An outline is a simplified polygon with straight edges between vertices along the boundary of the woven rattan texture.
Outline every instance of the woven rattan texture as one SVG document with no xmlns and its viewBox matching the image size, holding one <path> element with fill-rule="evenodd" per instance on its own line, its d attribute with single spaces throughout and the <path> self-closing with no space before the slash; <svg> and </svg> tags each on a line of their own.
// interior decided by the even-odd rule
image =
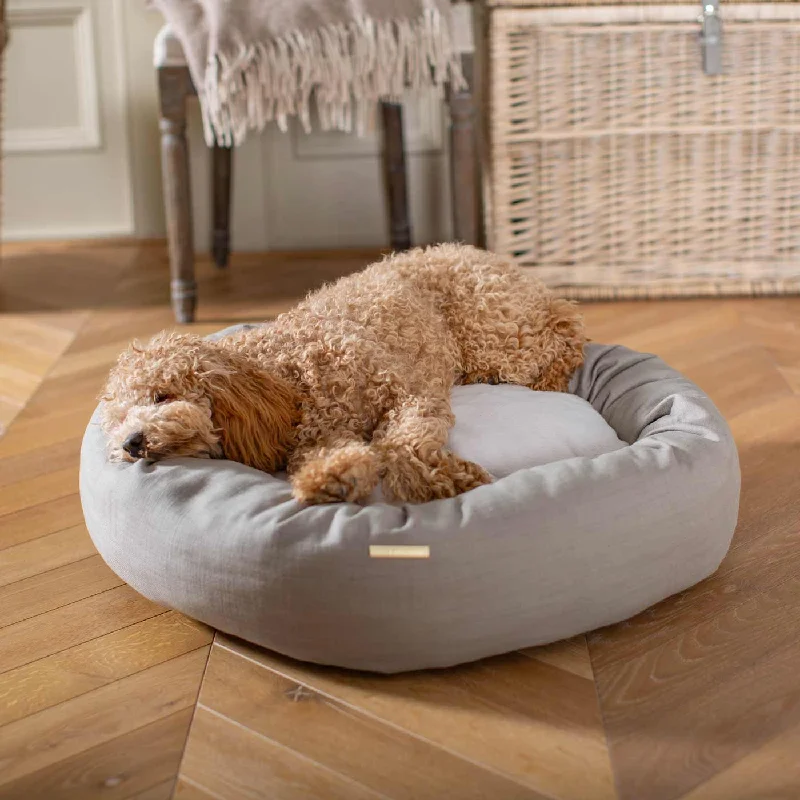
<svg viewBox="0 0 800 800">
<path fill-rule="evenodd" d="M 725 28 L 725 75 L 708 76 L 701 72 L 697 24 L 677 22 L 532 24 L 520 21 L 518 13 L 499 11 L 490 13 L 490 121 L 489 240 L 494 250 L 513 256 L 569 295 L 586 298 L 792 292 L 800 291 L 800 22 L 728 22 Z"/>
</svg>

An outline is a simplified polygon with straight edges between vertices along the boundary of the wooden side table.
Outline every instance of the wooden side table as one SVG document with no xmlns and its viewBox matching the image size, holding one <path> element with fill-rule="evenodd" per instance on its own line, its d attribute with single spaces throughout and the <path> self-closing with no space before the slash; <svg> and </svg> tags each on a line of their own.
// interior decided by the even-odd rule
<svg viewBox="0 0 800 800">
<path fill-rule="evenodd" d="M 154 63 L 158 78 L 164 202 L 166 213 L 171 281 L 171 298 L 176 320 L 181 323 L 192 322 L 195 318 L 197 291 L 195 277 L 188 147 L 186 133 L 187 99 L 196 93 L 182 47 L 166 25 L 157 36 L 154 47 Z M 479 242 L 481 214 L 478 180 L 475 109 L 472 90 L 472 53 L 463 51 L 461 59 L 468 86 L 463 89 L 446 93 L 450 114 L 451 183 L 454 239 L 475 244 Z M 382 161 L 391 246 L 395 250 L 407 249 L 411 245 L 412 235 L 409 217 L 406 165 L 401 104 L 385 102 L 381 104 Z M 211 251 L 218 268 L 227 266 L 230 250 L 230 211 L 233 162 L 231 148 L 214 146 L 211 153 L 213 218 L 211 236 Z"/>
</svg>

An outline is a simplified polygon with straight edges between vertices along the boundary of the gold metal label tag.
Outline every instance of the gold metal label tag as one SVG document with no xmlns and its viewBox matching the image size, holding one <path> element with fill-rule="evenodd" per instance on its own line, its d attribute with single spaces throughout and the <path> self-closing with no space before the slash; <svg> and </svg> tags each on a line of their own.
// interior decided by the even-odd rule
<svg viewBox="0 0 800 800">
<path fill-rule="evenodd" d="M 423 559 L 430 557 L 430 550 L 429 546 L 393 545 L 369 545 L 369 554 L 371 558 L 390 558 Z"/>
</svg>

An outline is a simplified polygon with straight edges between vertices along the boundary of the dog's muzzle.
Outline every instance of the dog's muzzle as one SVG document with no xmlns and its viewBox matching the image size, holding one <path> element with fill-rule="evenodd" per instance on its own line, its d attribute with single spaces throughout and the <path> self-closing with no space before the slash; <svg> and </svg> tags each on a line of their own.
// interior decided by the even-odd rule
<svg viewBox="0 0 800 800">
<path fill-rule="evenodd" d="M 145 450 L 145 438 L 143 432 L 139 431 L 128 436 L 122 444 L 122 449 L 132 457 L 137 459 L 143 457 Z"/>
</svg>

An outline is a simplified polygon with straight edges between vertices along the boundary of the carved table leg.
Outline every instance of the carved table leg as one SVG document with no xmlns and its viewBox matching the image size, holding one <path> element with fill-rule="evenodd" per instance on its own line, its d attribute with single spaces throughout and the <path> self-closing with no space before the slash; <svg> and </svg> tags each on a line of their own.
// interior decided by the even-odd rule
<svg viewBox="0 0 800 800">
<path fill-rule="evenodd" d="M 476 112 L 472 88 L 473 68 L 471 55 L 465 54 L 462 58 L 462 68 L 468 87 L 459 91 L 448 90 L 448 99 L 450 114 L 451 187 L 452 197 L 453 229 L 454 239 L 469 244 L 478 245 L 480 237 L 480 194 L 478 185 Z"/>
<path fill-rule="evenodd" d="M 409 218 L 404 141 L 402 119 L 402 106 L 396 103 L 380 102 L 383 146 L 382 150 L 383 172 L 389 218 L 391 248 L 396 251 L 407 250 L 411 245 L 411 230 Z"/>
<path fill-rule="evenodd" d="M 227 266 L 230 249 L 230 213 L 232 169 L 232 148 L 215 145 L 212 152 L 212 193 L 213 221 L 211 250 L 217 267 L 222 268 Z"/>
<path fill-rule="evenodd" d="M 191 90 L 191 81 L 187 67 L 159 67 L 158 72 L 161 117 L 160 122 L 162 153 L 163 188 L 167 225 L 171 279 L 171 297 L 176 320 L 181 323 L 193 322 L 195 313 L 197 292 L 194 274 L 194 258 L 190 182 L 186 128 L 186 98 Z"/>
</svg>

